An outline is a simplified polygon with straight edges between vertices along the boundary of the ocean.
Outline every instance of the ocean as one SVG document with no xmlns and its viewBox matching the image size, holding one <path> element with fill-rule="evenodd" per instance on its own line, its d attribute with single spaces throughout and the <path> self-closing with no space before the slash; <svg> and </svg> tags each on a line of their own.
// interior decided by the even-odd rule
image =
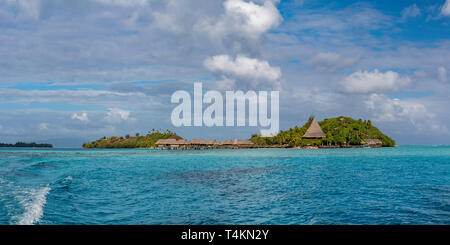
<svg viewBox="0 0 450 245">
<path fill-rule="evenodd" d="M 0 149 L 0 224 L 50 225 L 63 224 L 131 224 L 136 225 L 169 224 L 320 224 L 450 224 L 450 146 L 400 146 L 392 148 L 311 149 L 167 150 L 129 149 L 111 150 L 57 149 Z"/>
</svg>

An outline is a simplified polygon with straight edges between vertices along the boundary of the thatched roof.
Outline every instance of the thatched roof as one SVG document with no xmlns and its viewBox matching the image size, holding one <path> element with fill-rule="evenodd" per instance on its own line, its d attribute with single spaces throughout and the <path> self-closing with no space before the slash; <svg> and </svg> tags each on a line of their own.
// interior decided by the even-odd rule
<svg viewBox="0 0 450 245">
<path fill-rule="evenodd" d="M 178 145 L 179 143 L 180 145 L 183 144 L 188 144 L 188 140 L 187 142 L 185 139 L 181 139 L 176 141 Z"/>
<path fill-rule="evenodd" d="M 240 145 L 253 145 L 255 144 L 251 141 L 247 140 L 238 140 L 237 144 L 238 143 Z"/>
<path fill-rule="evenodd" d="M 188 142 L 191 144 L 200 144 L 202 145 L 207 143 L 206 140 L 202 139 L 193 139 Z"/>
<path fill-rule="evenodd" d="M 241 140 L 236 139 L 232 140 L 225 140 L 221 143 L 224 145 L 254 145 L 254 143 L 248 140 Z"/>
<path fill-rule="evenodd" d="M 217 141 L 215 140 L 209 140 L 205 143 L 209 145 L 213 145 L 217 144 Z"/>
<path fill-rule="evenodd" d="M 176 139 L 159 139 L 156 143 L 156 145 L 167 145 L 174 144 L 176 143 Z"/>
<path fill-rule="evenodd" d="M 225 140 L 221 143 L 224 145 L 232 145 L 233 144 L 233 140 Z"/>
<path fill-rule="evenodd" d="M 161 139 L 156 142 L 156 145 L 176 145 L 187 144 L 186 140 L 182 139 L 183 140 L 169 139 Z"/>
<path fill-rule="evenodd" d="M 322 130 L 320 126 L 316 120 L 314 118 L 310 126 L 307 130 L 305 134 L 304 133 L 303 138 L 322 138 L 326 137 L 325 133 Z"/>
</svg>

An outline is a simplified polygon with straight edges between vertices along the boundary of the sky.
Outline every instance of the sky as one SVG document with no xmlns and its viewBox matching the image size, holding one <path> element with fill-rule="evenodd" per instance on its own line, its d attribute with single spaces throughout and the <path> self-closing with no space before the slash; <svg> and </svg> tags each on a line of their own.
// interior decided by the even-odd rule
<svg viewBox="0 0 450 245">
<path fill-rule="evenodd" d="M 205 90 L 280 90 L 280 129 L 284 130 L 305 123 L 311 114 L 319 120 L 343 115 L 368 120 L 400 144 L 450 144 L 450 102 L 450 0 L 393 1 L 383 0 L 372 1 L 274 0 L 165 0 L 0 0 L 0 142 L 32 141 L 52 143 L 57 147 L 79 147 L 83 143 L 105 136 L 117 136 L 136 133 L 145 134 L 152 129 L 169 129 L 188 139 L 197 138 L 216 139 L 235 138 L 246 139 L 261 129 L 257 127 L 174 127 L 170 122 L 171 113 L 177 104 L 170 103 L 171 95 L 178 90 L 193 91 L 193 82 L 202 82 Z"/>
</svg>

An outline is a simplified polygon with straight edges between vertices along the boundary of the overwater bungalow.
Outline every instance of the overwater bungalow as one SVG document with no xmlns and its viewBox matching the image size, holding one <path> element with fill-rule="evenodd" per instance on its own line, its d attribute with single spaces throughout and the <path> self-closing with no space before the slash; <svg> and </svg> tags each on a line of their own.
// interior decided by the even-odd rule
<svg viewBox="0 0 450 245">
<path fill-rule="evenodd" d="M 169 149 L 176 148 L 185 147 L 188 143 L 186 140 L 182 139 L 179 140 L 175 139 L 171 138 L 173 139 L 161 139 L 156 142 L 157 147 L 162 148 L 171 148 Z"/>
<path fill-rule="evenodd" d="M 207 141 L 204 139 L 193 139 L 189 141 L 188 142 L 188 146 L 191 148 L 198 148 L 207 147 Z"/>
<path fill-rule="evenodd" d="M 207 146 L 207 147 L 212 148 L 212 147 L 216 147 L 220 145 L 220 143 L 215 140 L 208 140 L 207 142 L 206 140 Z"/>
<path fill-rule="evenodd" d="M 182 148 L 191 149 L 217 148 L 230 148 L 234 149 L 241 148 L 251 148 L 255 146 L 254 143 L 248 140 L 240 140 L 236 139 L 232 140 L 225 140 L 222 142 L 217 142 L 216 140 L 194 139 L 187 141 L 183 139 L 179 140 L 173 139 L 161 139 L 156 142 L 156 146 L 159 148 L 176 149 Z"/>
</svg>

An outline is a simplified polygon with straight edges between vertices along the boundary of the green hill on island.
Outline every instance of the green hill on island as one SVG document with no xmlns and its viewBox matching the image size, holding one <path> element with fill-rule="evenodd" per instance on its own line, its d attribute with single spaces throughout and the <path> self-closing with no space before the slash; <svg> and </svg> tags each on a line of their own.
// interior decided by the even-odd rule
<svg viewBox="0 0 450 245">
<path fill-rule="evenodd" d="M 124 137 L 121 136 L 105 137 L 92 142 L 83 144 L 83 148 L 147 148 L 156 147 L 155 143 L 160 139 L 166 139 L 170 138 L 181 139 L 181 137 L 177 136 L 175 133 L 168 130 L 162 131 L 164 130 L 153 130 L 143 137 L 138 134 L 134 136 L 127 135 Z"/>
<path fill-rule="evenodd" d="M 285 131 L 280 131 L 280 133 L 272 137 L 264 137 L 257 135 L 252 135 L 250 140 L 257 145 L 265 146 L 276 145 L 286 145 L 292 147 L 319 146 L 358 146 L 362 145 L 364 141 L 371 140 L 380 140 L 383 147 L 395 146 L 395 141 L 383 133 L 377 128 L 373 126 L 370 120 L 366 121 L 360 119 L 356 120 L 352 118 L 340 116 L 342 117 L 325 119 L 322 121 L 318 122 L 324 133 L 325 137 L 318 139 L 303 138 L 303 137 L 313 121 L 315 117 L 312 117 L 301 127 L 296 126 Z"/>
</svg>

